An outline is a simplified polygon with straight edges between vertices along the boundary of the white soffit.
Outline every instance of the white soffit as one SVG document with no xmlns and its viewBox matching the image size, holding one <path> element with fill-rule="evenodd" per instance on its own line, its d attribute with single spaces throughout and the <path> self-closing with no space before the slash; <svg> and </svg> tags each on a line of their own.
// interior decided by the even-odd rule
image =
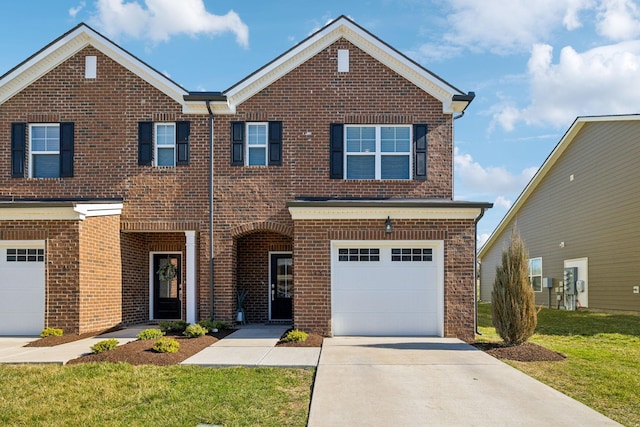
<svg viewBox="0 0 640 427">
<path fill-rule="evenodd" d="M 183 96 L 189 94 L 186 90 L 107 39 L 84 24 L 81 24 L 40 51 L 8 73 L 0 79 L 0 104 L 6 101 L 87 46 L 92 46 L 141 78 L 179 103 L 184 105 Z"/>
<path fill-rule="evenodd" d="M 393 220 L 396 219 L 451 219 L 474 220 L 482 213 L 482 209 L 478 208 L 458 208 L 398 207 L 321 207 L 317 206 L 311 207 L 291 206 L 288 208 L 293 220 L 323 220 L 378 219 L 383 220 L 389 217 Z"/>
<path fill-rule="evenodd" d="M 49 207 L 41 205 L 37 206 L 0 207 L 0 220 L 83 220 L 87 217 L 101 216 L 120 215 L 123 207 L 122 203 L 101 204 L 89 203 L 78 203 L 68 206 L 55 206 Z"/>
<path fill-rule="evenodd" d="M 341 38 L 344 38 L 362 50 L 440 101 L 443 105 L 443 112 L 450 113 L 462 111 L 468 103 L 453 102 L 452 95 L 465 95 L 458 90 L 433 75 L 346 18 L 342 16 L 272 62 L 237 84 L 224 92 L 232 106 L 240 104 L 305 62 Z"/>
</svg>

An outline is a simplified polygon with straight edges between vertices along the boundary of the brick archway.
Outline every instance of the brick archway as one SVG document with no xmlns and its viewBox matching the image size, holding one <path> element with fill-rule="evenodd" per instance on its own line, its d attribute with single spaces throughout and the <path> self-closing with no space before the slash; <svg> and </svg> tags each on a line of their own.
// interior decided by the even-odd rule
<svg viewBox="0 0 640 427">
<path fill-rule="evenodd" d="M 266 231 L 271 231 L 293 238 L 293 227 L 288 226 L 280 223 L 268 221 L 261 222 L 246 223 L 236 227 L 231 230 L 231 234 L 234 239 L 236 239 L 255 232 Z"/>
</svg>

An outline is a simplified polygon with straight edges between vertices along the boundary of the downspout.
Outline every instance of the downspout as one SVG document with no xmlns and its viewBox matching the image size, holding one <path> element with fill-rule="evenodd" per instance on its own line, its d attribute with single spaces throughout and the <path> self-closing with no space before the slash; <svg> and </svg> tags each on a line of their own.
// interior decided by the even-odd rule
<svg viewBox="0 0 640 427">
<path fill-rule="evenodd" d="M 214 248 L 213 215 L 213 193 L 214 189 L 213 182 L 213 164 L 214 150 L 213 141 L 214 131 L 213 127 L 214 123 L 214 116 L 211 109 L 209 100 L 205 101 L 209 116 L 209 145 L 210 149 L 209 158 L 209 274 L 210 306 L 210 316 L 212 320 L 214 317 L 214 263 Z"/>
<path fill-rule="evenodd" d="M 480 215 L 476 218 L 474 226 L 474 232 L 475 236 L 474 243 L 474 280 L 474 297 L 475 319 L 475 333 L 479 335 L 483 335 L 478 331 L 478 307 L 477 284 L 477 267 L 478 263 L 477 254 L 477 228 L 478 222 L 483 218 L 486 209 L 482 208 Z"/>
</svg>

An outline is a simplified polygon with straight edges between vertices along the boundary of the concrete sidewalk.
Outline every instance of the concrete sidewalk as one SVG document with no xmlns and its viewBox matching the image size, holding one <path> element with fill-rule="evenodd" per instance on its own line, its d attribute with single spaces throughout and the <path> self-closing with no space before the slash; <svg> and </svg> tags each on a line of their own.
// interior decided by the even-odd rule
<svg viewBox="0 0 640 427">
<path fill-rule="evenodd" d="M 608 426 L 619 425 L 601 414 L 465 343 L 456 339 L 436 338 L 397 338 L 341 337 L 325 339 L 315 379 L 308 426 L 313 427 L 342 425 L 357 426 L 386 425 L 498 426 Z"/>
</svg>

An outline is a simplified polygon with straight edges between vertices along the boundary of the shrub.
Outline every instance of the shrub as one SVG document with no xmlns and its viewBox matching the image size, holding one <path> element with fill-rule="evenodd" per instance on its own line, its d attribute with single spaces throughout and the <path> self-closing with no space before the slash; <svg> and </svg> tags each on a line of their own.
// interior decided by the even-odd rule
<svg viewBox="0 0 640 427">
<path fill-rule="evenodd" d="M 529 279 L 527 260 L 528 256 L 524 244 L 515 228 L 512 233 L 510 247 L 502 253 L 502 263 L 496 269 L 496 274 L 492 294 L 492 322 L 497 332 L 507 345 L 518 345 L 527 341 L 534 333 L 537 323 L 537 315 L 535 305 L 535 297 Z"/>
<path fill-rule="evenodd" d="M 308 338 L 308 334 L 305 332 L 296 329 L 290 331 L 283 337 L 281 341 L 284 342 L 304 342 Z"/>
<path fill-rule="evenodd" d="M 163 332 L 159 329 L 149 328 L 151 329 L 146 329 L 137 334 L 137 339 L 140 340 L 149 340 L 161 338 L 165 333 Z"/>
<path fill-rule="evenodd" d="M 98 354 L 107 351 L 115 349 L 118 345 L 119 343 L 117 339 L 111 338 L 113 339 L 109 339 L 101 341 L 92 346 L 91 349 L 94 354 Z"/>
<path fill-rule="evenodd" d="M 42 330 L 40 337 L 45 338 L 43 337 L 54 336 L 63 336 L 63 331 L 62 329 L 49 327 Z"/>
<path fill-rule="evenodd" d="M 195 325 L 191 325 L 187 326 L 183 334 L 189 338 L 194 338 L 206 335 L 208 331 L 207 328 L 204 327 L 198 324 L 193 324 Z"/>
<path fill-rule="evenodd" d="M 198 324 L 204 327 L 210 332 L 216 329 L 220 330 L 224 329 L 228 329 L 230 328 L 230 324 L 226 322 L 218 320 L 206 319 L 204 319 L 200 321 L 199 320 Z"/>
<path fill-rule="evenodd" d="M 176 320 L 174 321 L 165 321 L 159 322 L 159 326 L 161 330 L 166 333 L 177 333 L 179 334 L 184 332 L 189 323 L 183 320 Z"/>
<path fill-rule="evenodd" d="M 155 342 L 153 346 L 153 351 L 160 353 L 174 353 L 178 352 L 180 344 L 175 339 L 166 337 L 162 337 Z"/>
</svg>

